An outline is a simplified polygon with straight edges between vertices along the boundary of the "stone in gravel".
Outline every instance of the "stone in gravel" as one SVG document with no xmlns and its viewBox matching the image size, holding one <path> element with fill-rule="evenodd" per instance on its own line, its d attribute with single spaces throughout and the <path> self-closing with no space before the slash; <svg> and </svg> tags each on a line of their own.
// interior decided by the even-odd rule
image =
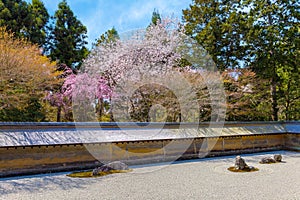
<svg viewBox="0 0 300 200">
<path fill-rule="evenodd" d="M 116 161 L 106 164 L 103 165 L 94 169 L 92 173 L 94 177 L 96 175 L 97 175 L 101 172 L 108 172 L 112 170 L 129 170 L 128 165 L 127 165 L 124 163 L 119 161 Z"/>
<path fill-rule="evenodd" d="M 264 164 L 275 163 L 276 163 L 276 160 L 271 157 L 265 157 L 261 159 L 260 163 Z"/>
<path fill-rule="evenodd" d="M 275 154 L 274 156 L 274 160 L 277 162 L 281 162 L 282 160 L 282 155 L 280 154 Z"/>
<path fill-rule="evenodd" d="M 235 163 L 235 168 L 238 170 L 244 170 L 247 166 L 248 168 L 248 166 L 245 161 L 241 156 L 236 156 Z"/>
</svg>

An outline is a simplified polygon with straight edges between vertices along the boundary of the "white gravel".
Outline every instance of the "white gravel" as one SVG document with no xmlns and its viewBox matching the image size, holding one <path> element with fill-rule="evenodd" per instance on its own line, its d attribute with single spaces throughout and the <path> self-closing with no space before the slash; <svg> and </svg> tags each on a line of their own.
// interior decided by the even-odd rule
<svg viewBox="0 0 300 200">
<path fill-rule="evenodd" d="M 283 151 L 273 152 L 243 155 L 248 165 L 258 167 L 260 170 L 256 172 L 246 173 L 234 173 L 227 170 L 227 168 L 234 165 L 234 156 L 210 158 L 180 162 L 173 164 L 167 164 L 140 166 L 133 166 L 133 172 L 121 174 L 115 174 L 97 178 L 70 178 L 66 176 L 67 173 L 50 174 L 26 177 L 16 177 L 0 179 L 0 199 L 6 200 L 31 199 L 29 200 L 80 199 L 131 199 L 195 199 L 228 199 L 232 200 L 237 199 L 255 199 L 264 200 L 268 199 L 289 200 L 300 200 L 300 153 Z M 282 154 L 285 162 L 268 165 L 258 164 L 259 160 L 265 156 L 271 156 L 275 154 Z"/>
</svg>

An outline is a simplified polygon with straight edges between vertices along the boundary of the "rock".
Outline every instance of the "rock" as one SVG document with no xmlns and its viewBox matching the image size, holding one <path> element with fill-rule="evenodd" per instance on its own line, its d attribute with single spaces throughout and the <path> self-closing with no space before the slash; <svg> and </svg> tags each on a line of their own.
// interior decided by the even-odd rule
<svg viewBox="0 0 300 200">
<path fill-rule="evenodd" d="M 248 167 L 248 166 L 245 161 L 241 156 L 236 156 L 235 163 L 235 168 L 238 170 L 243 170 Z"/>
<path fill-rule="evenodd" d="M 93 168 L 92 175 L 95 176 L 97 175 L 101 172 L 99 168 L 95 168 L 94 170 Z"/>
<path fill-rule="evenodd" d="M 116 161 L 106 164 L 103 165 L 94 169 L 92 173 L 94 177 L 96 175 L 97 175 L 101 172 L 108 172 L 112 170 L 129 170 L 128 165 L 127 165 L 124 163 L 119 161 Z"/>
<path fill-rule="evenodd" d="M 275 154 L 274 156 L 274 160 L 277 162 L 281 162 L 282 160 L 282 155 L 280 154 Z"/>
<path fill-rule="evenodd" d="M 260 163 L 264 164 L 275 163 L 276 163 L 276 160 L 271 157 L 265 157 L 261 159 Z"/>
<path fill-rule="evenodd" d="M 282 162 L 282 155 L 278 154 L 276 154 L 275 153 L 274 158 L 270 157 L 265 157 L 261 159 L 260 163 L 265 164 L 275 163 L 278 162 Z"/>
<path fill-rule="evenodd" d="M 127 167 L 129 166 L 124 163 L 119 161 L 115 161 L 101 166 L 99 167 L 103 170 L 102 171 L 106 172 L 104 171 L 117 170 L 126 170 L 130 169 Z"/>
<path fill-rule="evenodd" d="M 248 166 L 245 161 L 241 156 L 236 156 L 235 161 L 235 165 L 231 167 L 228 168 L 229 171 L 234 172 L 251 172 L 258 171 L 259 169 L 252 166 Z"/>
</svg>

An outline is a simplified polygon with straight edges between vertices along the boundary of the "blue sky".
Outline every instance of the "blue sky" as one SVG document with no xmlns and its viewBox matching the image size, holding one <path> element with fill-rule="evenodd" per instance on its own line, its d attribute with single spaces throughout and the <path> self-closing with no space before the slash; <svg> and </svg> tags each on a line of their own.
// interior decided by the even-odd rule
<svg viewBox="0 0 300 200">
<path fill-rule="evenodd" d="M 115 27 L 119 33 L 139 28 L 144 28 L 148 26 L 150 22 L 153 10 L 157 9 L 163 18 L 172 16 L 177 17 L 181 20 L 182 13 L 182 9 L 186 9 L 192 2 L 192 0 L 67 0 L 67 2 L 77 18 L 88 28 L 88 36 L 89 48 L 91 43 L 102 34 L 109 29 Z M 57 9 L 58 5 L 61 0 L 42 0 L 51 16 Z"/>
</svg>

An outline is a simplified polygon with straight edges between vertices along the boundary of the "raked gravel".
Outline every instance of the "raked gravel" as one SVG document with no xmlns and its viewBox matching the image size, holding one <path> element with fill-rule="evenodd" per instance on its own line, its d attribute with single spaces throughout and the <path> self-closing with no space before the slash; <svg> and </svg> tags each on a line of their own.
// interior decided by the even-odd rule
<svg viewBox="0 0 300 200">
<path fill-rule="evenodd" d="M 232 200 L 239 199 L 271 200 L 275 199 L 282 200 L 300 200 L 300 153 L 284 151 L 279 151 L 275 152 L 270 152 L 242 155 L 247 164 L 261 169 L 257 172 L 243 173 L 236 173 L 228 171 L 227 168 L 234 165 L 235 156 L 231 156 L 201 159 L 177 162 L 173 164 L 166 163 L 155 165 L 133 166 L 133 171 L 129 173 L 114 174 L 96 178 L 71 178 L 66 176 L 67 173 L 61 173 L 18 177 L 4 178 L 0 179 L 0 200 L 30 200 L 93 199 L 97 200 L 112 199 L 120 200 L 127 199 L 133 200 L 150 199 L 203 199 Z M 283 154 L 283 163 L 264 165 L 258 163 L 261 158 L 265 156 L 272 156 L 275 154 Z"/>
</svg>

